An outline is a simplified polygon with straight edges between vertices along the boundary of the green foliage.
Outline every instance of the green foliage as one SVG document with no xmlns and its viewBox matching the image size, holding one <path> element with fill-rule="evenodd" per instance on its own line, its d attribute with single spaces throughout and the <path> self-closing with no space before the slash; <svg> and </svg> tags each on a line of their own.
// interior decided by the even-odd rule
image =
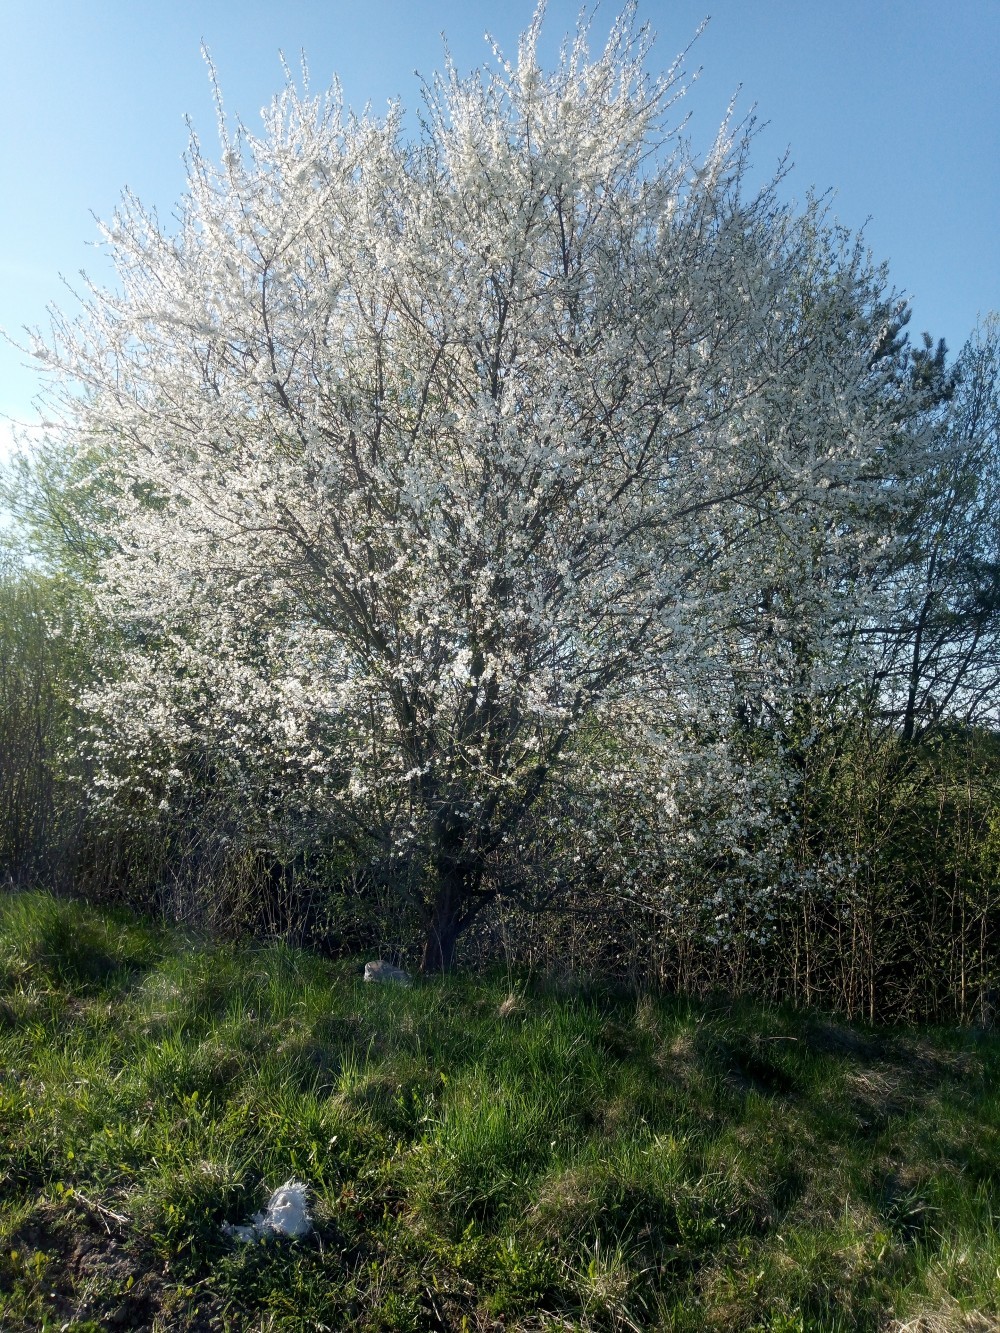
<svg viewBox="0 0 1000 1333">
<path fill-rule="evenodd" d="M 0 469 L 0 505 L 14 517 L 20 541 L 35 562 L 52 574 L 68 579 L 80 593 L 94 573 L 98 560 L 110 550 L 100 531 L 116 502 L 116 488 L 108 461 L 114 451 L 93 441 L 74 451 L 68 450 L 59 434 L 38 440 L 31 450 L 17 454 Z"/>
<path fill-rule="evenodd" d="M 981 1032 L 878 1032 L 803 1012 L 552 989 L 523 978 L 516 1005 L 503 1005 L 510 979 L 438 979 L 405 991 L 363 985 L 360 964 L 331 964 L 281 945 L 243 950 L 208 945 L 36 894 L 0 898 L 0 1144 L 0 1326 L 8 1330 L 126 1326 L 399 1330 L 559 1326 L 590 1330 L 883 1330 L 891 1319 L 962 1309 L 996 1313 L 999 1117 L 993 1089 L 1000 1066 L 1000 1042 Z M 316 1229 L 303 1241 L 237 1245 L 221 1223 L 246 1221 L 290 1174 L 309 1181 Z"/>
<path fill-rule="evenodd" d="M 0 737 L 0 879 L 21 879 L 55 868 L 65 836 L 61 814 L 61 755 L 69 726 L 69 695 L 80 664 L 69 634 L 65 584 L 21 566 L 9 553 L 0 552 Z"/>
<path fill-rule="evenodd" d="M 786 809 L 775 813 L 789 821 L 787 874 L 742 915 L 734 913 L 721 944 L 713 928 L 723 867 L 709 867 L 691 887 L 688 914 L 676 912 L 676 896 L 661 915 L 625 898 L 610 905 L 598 887 L 571 895 L 541 928 L 522 916 L 505 924 L 504 937 L 513 958 L 556 965 L 565 958 L 589 972 L 705 997 L 719 991 L 816 1006 L 870 1021 L 993 1023 L 1000 994 L 1000 820 L 1000 736 L 991 729 L 954 725 L 936 727 L 917 742 L 906 743 L 883 725 L 847 716 L 825 730 L 818 728 L 801 755 L 799 778 Z"/>
<path fill-rule="evenodd" d="M 811 954 L 814 990 L 798 993 L 805 1002 L 825 1001 L 844 1011 L 908 1020 L 939 1021 L 955 1015 L 965 1021 L 990 1023 L 996 1001 L 998 944 L 1000 940 L 1000 866 L 994 850 L 996 811 L 1000 795 L 1000 738 L 985 729 L 953 726 L 933 729 L 918 745 L 860 727 L 841 746 L 818 792 L 823 806 L 815 812 L 815 826 L 828 851 L 848 848 L 843 886 L 838 894 L 816 892 L 789 927 L 797 950 Z M 810 906 L 814 915 L 810 926 L 805 919 Z"/>
</svg>

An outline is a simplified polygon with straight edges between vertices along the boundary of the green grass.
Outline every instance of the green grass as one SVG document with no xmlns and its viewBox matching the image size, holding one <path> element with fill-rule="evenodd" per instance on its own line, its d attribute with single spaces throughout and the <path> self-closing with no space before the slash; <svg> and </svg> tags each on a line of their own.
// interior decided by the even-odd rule
<svg viewBox="0 0 1000 1333">
<path fill-rule="evenodd" d="M 790 1011 L 518 985 L 512 1006 L 507 977 L 435 979 L 402 991 L 363 985 L 360 964 L 330 963 L 281 946 L 244 950 L 195 943 L 161 929 L 34 894 L 0 898 L 0 1327 L 4 1330 L 414 1329 L 855 1331 L 995 1328 L 1000 1302 L 1000 1037 L 976 1032 L 877 1033 Z M 290 1175 L 308 1181 L 317 1225 L 308 1239 L 239 1246 L 223 1234 L 223 1221 L 245 1222 Z"/>
</svg>

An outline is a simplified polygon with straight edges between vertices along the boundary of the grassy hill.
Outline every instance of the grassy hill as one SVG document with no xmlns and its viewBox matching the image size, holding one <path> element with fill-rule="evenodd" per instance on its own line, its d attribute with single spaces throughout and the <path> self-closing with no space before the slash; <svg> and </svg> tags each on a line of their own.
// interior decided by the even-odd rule
<svg viewBox="0 0 1000 1333">
<path fill-rule="evenodd" d="M 435 979 L 402 991 L 363 985 L 360 963 L 330 963 L 284 947 L 229 949 L 38 895 L 0 898 L 0 1326 L 3 1330 L 424 1329 L 891 1330 L 1000 1329 L 999 1037 L 977 1032 L 874 1033 L 811 1014 L 604 993 L 504 977 Z M 309 1184 L 316 1228 L 305 1240 L 238 1244 L 222 1231 L 224 1221 L 245 1222 L 293 1174 Z"/>
</svg>

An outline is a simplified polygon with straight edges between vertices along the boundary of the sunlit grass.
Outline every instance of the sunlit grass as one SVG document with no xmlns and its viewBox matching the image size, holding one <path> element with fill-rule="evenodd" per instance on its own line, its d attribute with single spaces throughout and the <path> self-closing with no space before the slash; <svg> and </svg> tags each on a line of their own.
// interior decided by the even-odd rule
<svg viewBox="0 0 1000 1333">
<path fill-rule="evenodd" d="M 330 963 L 277 945 L 247 950 L 201 944 L 150 926 L 32 894 L 0 899 L 0 1329 L 459 1329 L 883 1330 L 923 1315 L 925 1328 L 961 1330 L 974 1310 L 989 1323 L 998 1310 L 1000 1099 L 995 1091 L 1000 1040 L 984 1033 L 872 1033 L 788 1010 L 587 992 L 554 994 L 524 977 L 511 1004 L 508 977 L 429 980 L 404 991 L 363 985 L 360 963 Z M 307 1240 L 238 1246 L 222 1232 L 223 1222 L 244 1222 L 291 1175 L 309 1182 L 316 1227 Z"/>
</svg>

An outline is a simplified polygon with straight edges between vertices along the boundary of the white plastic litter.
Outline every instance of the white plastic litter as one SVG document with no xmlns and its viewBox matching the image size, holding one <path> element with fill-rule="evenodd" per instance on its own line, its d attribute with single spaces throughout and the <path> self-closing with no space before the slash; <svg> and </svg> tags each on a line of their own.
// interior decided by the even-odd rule
<svg viewBox="0 0 1000 1333">
<path fill-rule="evenodd" d="M 226 1234 L 241 1242 L 255 1242 L 277 1234 L 297 1240 L 310 1232 L 312 1224 L 306 1200 L 307 1185 L 294 1179 L 290 1179 L 271 1194 L 265 1210 L 255 1215 L 250 1224 L 244 1225 L 224 1224 L 223 1229 Z"/>
</svg>

